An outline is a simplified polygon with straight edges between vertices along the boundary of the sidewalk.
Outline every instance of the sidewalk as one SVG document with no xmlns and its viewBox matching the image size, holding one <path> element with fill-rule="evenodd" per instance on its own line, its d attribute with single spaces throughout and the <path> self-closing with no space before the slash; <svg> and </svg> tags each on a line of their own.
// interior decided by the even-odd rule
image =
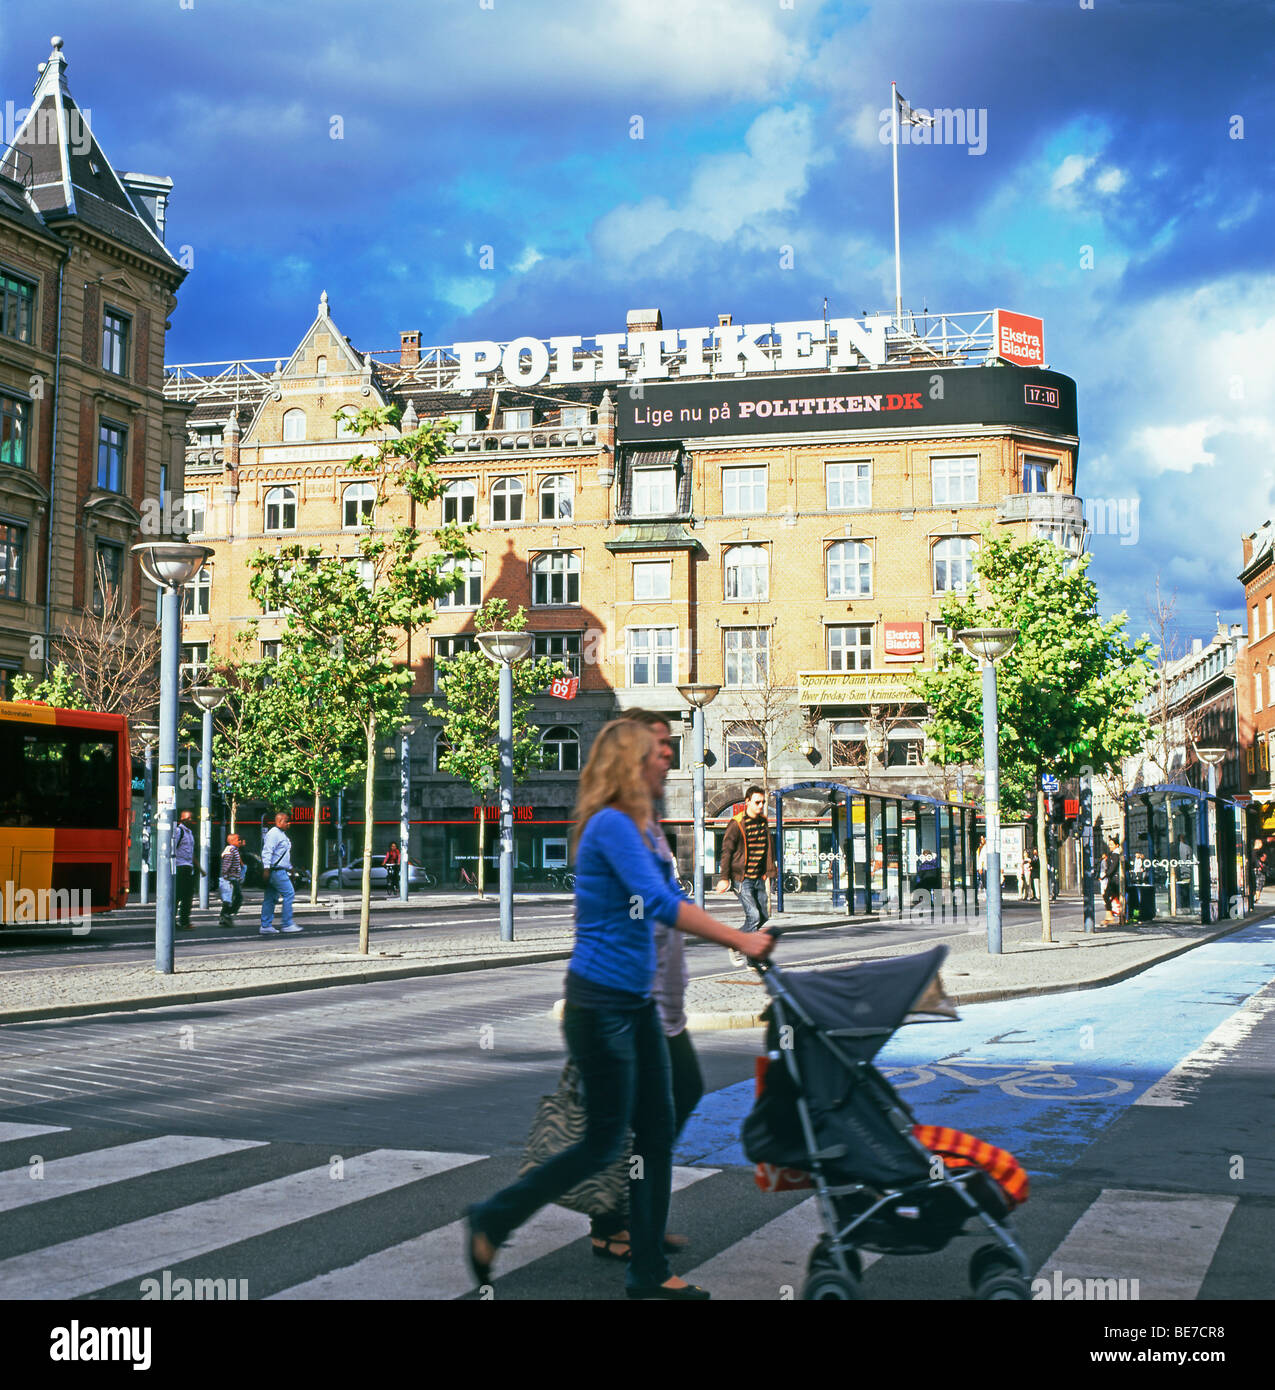
<svg viewBox="0 0 1275 1390">
<path fill-rule="evenodd" d="M 560 925 L 539 926 L 515 921 L 516 941 L 499 942 L 494 922 L 491 937 L 478 943 L 442 929 L 427 941 L 396 944 L 394 927 L 375 927 L 368 957 L 347 946 L 309 944 L 305 939 L 281 938 L 266 950 L 237 950 L 183 958 L 180 938 L 174 975 L 157 975 L 151 963 L 109 964 L 69 954 L 65 963 L 48 969 L 11 971 L 0 976 L 0 1024 L 187 1004 L 390 979 L 403 979 L 568 959 L 572 945 L 571 931 Z M 1002 955 L 987 955 L 985 922 L 971 918 L 967 930 L 954 923 L 942 979 L 959 1004 L 1094 987 L 1123 979 L 1161 961 L 1270 915 L 1275 906 L 1259 908 L 1247 917 L 1209 926 L 1169 922 L 1082 932 L 1079 903 L 1064 901 L 1056 905 L 1054 944 L 1042 943 L 1038 914 L 1019 909 L 1005 914 Z M 723 953 L 723 972 L 691 982 L 686 1006 L 694 1029 L 755 1027 L 765 999 L 760 980 L 749 968 L 731 968 Z M 801 947 L 822 929 L 860 925 L 881 926 L 881 918 L 851 920 L 842 915 L 786 913 L 774 922 L 788 934 L 776 949 L 779 963 L 799 964 L 809 953 Z M 844 937 L 845 951 L 819 961 L 819 968 L 835 968 L 854 960 L 902 954 L 920 948 L 914 940 L 856 950 L 852 931 Z"/>
</svg>

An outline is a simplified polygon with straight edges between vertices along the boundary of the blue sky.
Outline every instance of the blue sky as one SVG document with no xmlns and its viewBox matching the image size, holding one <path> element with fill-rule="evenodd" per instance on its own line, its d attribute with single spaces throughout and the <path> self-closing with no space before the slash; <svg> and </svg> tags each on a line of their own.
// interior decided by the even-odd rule
<svg viewBox="0 0 1275 1390">
<path fill-rule="evenodd" d="M 1123 504 L 1124 533 L 1091 539 L 1104 611 L 1125 609 L 1140 632 L 1156 577 L 1177 596 L 1183 637 L 1210 635 L 1215 616 L 1241 621 L 1240 539 L 1275 511 L 1275 200 L 1272 71 L 1275 15 L 1267 4 L 1089 0 L 609 0 L 387 0 L 367 9 L 329 0 L 265 5 L 234 0 L 74 2 L 0 10 L 0 104 L 25 105 L 52 32 L 64 36 L 70 85 L 115 166 L 173 177 L 168 243 L 194 255 L 168 341 L 171 362 L 288 355 L 327 289 L 338 324 L 362 350 L 393 347 L 401 329 L 420 328 L 427 343 L 620 330 L 629 308 L 659 306 L 668 325 L 809 318 L 889 309 L 893 302 L 890 152 L 878 136 L 892 78 L 915 107 L 976 110 L 986 144 L 901 148 L 904 307 L 954 313 L 1003 306 L 1044 317 L 1049 363 L 1078 380 L 1081 428 L 1080 492 Z"/>
</svg>

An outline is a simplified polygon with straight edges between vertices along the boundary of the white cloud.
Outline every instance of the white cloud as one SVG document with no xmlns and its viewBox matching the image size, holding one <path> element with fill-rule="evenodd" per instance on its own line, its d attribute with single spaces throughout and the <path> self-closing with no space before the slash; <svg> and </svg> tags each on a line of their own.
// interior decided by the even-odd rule
<svg viewBox="0 0 1275 1390">
<path fill-rule="evenodd" d="M 1057 192 L 1070 188 L 1080 180 L 1095 161 L 1094 156 L 1067 155 L 1055 171 L 1051 184 L 1052 191 Z"/>
<path fill-rule="evenodd" d="M 1106 194 L 1113 194 L 1118 192 L 1124 187 L 1126 180 L 1125 171 L 1113 166 L 1103 170 L 1094 181 L 1095 188 L 1100 192 Z"/>
</svg>

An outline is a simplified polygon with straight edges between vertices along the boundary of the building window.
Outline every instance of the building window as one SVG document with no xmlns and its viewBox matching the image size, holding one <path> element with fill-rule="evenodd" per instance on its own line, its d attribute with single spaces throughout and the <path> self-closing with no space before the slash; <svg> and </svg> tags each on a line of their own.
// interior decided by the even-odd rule
<svg viewBox="0 0 1275 1390">
<path fill-rule="evenodd" d="M 1275 600 L 1272 595 L 1267 595 L 1265 599 L 1265 611 L 1266 631 L 1268 636 L 1271 634 L 1273 626 L 1273 608 L 1275 608 Z"/>
<path fill-rule="evenodd" d="M 765 548 L 760 546 L 735 546 L 725 552 L 725 599 L 729 601 L 764 601 L 768 599 L 768 554 Z"/>
<path fill-rule="evenodd" d="M 957 457 L 934 457 L 931 461 L 932 483 L 932 501 L 935 506 L 976 502 L 978 498 L 978 456 L 961 456 Z"/>
<path fill-rule="evenodd" d="M 279 639 L 262 640 L 260 644 L 261 652 L 260 659 L 264 662 L 276 662 L 280 659 L 281 643 Z"/>
<path fill-rule="evenodd" d="M 265 496 L 265 528 L 266 532 L 295 530 L 297 525 L 297 493 L 292 487 L 275 487 L 268 490 Z"/>
<path fill-rule="evenodd" d="M 354 569 L 365 589 L 369 592 L 373 590 L 375 583 L 375 569 L 374 560 L 361 556 L 346 557 L 343 562 Z"/>
<path fill-rule="evenodd" d="M 541 519 L 547 521 L 568 520 L 573 518 L 573 481 L 568 475 L 551 475 L 541 480 L 539 491 L 539 514 Z"/>
<path fill-rule="evenodd" d="M 469 480 L 459 480 L 448 484 L 443 495 L 443 524 L 468 524 L 473 522 L 476 510 L 476 484 Z"/>
<path fill-rule="evenodd" d="M 1254 707 L 1255 711 L 1260 711 L 1263 707 L 1263 693 L 1262 674 L 1260 670 L 1254 672 Z"/>
<path fill-rule="evenodd" d="M 867 762 L 867 722 L 859 720 L 833 722 L 831 729 L 831 766 L 839 769 L 864 767 Z"/>
<path fill-rule="evenodd" d="M 199 684 L 206 677 L 209 654 L 209 642 L 184 643 L 181 650 L 182 662 L 180 670 L 182 687 Z"/>
<path fill-rule="evenodd" d="M 764 683 L 767 677 L 769 628 L 764 628 L 725 629 L 725 683 L 727 687 L 751 687 Z"/>
<path fill-rule="evenodd" d="M 123 492 L 124 463 L 127 437 L 126 426 L 102 419 L 99 428 L 97 487 L 106 491 Z"/>
<path fill-rule="evenodd" d="M 676 510 L 676 469 L 671 467 L 641 468 L 634 470 L 633 479 L 632 514 L 650 516 L 673 514 Z"/>
<path fill-rule="evenodd" d="M 869 596 L 871 592 L 871 552 L 867 543 L 852 541 L 833 542 L 826 553 L 827 596 L 832 597 L 846 596 L 855 597 Z"/>
<path fill-rule="evenodd" d="M 857 461 L 853 462 L 826 464 L 826 477 L 827 509 L 832 510 L 870 507 L 871 485 L 871 461 Z"/>
<path fill-rule="evenodd" d="M 503 427 L 504 431 L 525 430 L 532 428 L 532 411 L 529 407 L 519 409 L 508 409 L 503 412 Z"/>
<path fill-rule="evenodd" d="M 630 686 L 672 685 L 675 681 L 677 628 L 632 628 L 627 631 L 628 661 L 628 682 Z"/>
<path fill-rule="evenodd" d="M 589 423 L 589 408 L 585 406 L 564 406 L 560 413 L 560 426 L 564 428 L 580 428 L 587 427 Z"/>
<path fill-rule="evenodd" d="M 16 677 L 22 673 L 22 668 L 19 664 L 10 662 L 0 662 L 0 700 L 7 701 L 13 699 L 13 683 Z"/>
<path fill-rule="evenodd" d="M 940 541 L 933 548 L 933 573 L 934 589 L 935 593 L 956 592 L 965 592 L 973 582 L 974 575 L 973 564 L 976 546 L 971 539 L 954 537 Z"/>
<path fill-rule="evenodd" d="M 285 412 L 282 419 L 283 435 L 284 442 L 296 442 L 303 441 L 306 437 L 306 419 L 305 412 L 297 407 Z"/>
<path fill-rule="evenodd" d="M 434 638 L 434 690 L 439 691 L 439 679 L 445 672 L 446 664 L 457 655 L 464 652 L 472 652 L 477 650 L 476 638 L 470 635 Z"/>
<path fill-rule="evenodd" d="M 199 492 L 184 494 L 182 509 L 184 513 L 188 534 L 195 535 L 203 534 L 206 528 L 206 494 Z"/>
<path fill-rule="evenodd" d="M 439 596 L 435 603 L 436 608 L 449 608 L 453 609 L 478 608 L 481 604 L 482 582 L 482 558 L 449 560 L 441 567 L 440 575 L 444 577 L 457 577 L 460 581 L 454 590 Z"/>
<path fill-rule="evenodd" d="M 476 432 L 476 411 L 455 413 L 451 418 L 457 421 L 457 434 L 468 434 Z"/>
<path fill-rule="evenodd" d="M 0 519 L 0 598 L 19 600 L 23 598 L 23 567 L 27 530 L 25 526 Z"/>
<path fill-rule="evenodd" d="M 654 601 L 668 601 L 671 596 L 671 561 L 633 562 L 633 596 L 635 602 Z"/>
<path fill-rule="evenodd" d="M 96 614 L 102 614 L 108 607 L 113 608 L 120 604 L 124 549 L 123 545 L 99 540 L 96 545 L 94 564 L 92 610 Z"/>
<path fill-rule="evenodd" d="M 0 334 L 27 343 L 32 342 L 36 286 L 5 271 L 0 271 Z"/>
<path fill-rule="evenodd" d="M 577 632 L 568 634 L 537 634 L 534 639 L 534 655 L 537 659 L 545 658 L 562 663 L 570 675 L 579 677 L 581 661 L 581 636 Z"/>
<path fill-rule="evenodd" d="M 491 516 L 492 524 L 504 524 L 522 522 L 523 516 L 524 486 L 520 479 L 509 477 L 497 479 L 491 490 Z"/>
<path fill-rule="evenodd" d="M 375 486 L 370 483 L 364 482 L 347 485 L 343 491 L 343 527 L 347 529 L 358 528 L 372 521 L 375 503 Z"/>
<path fill-rule="evenodd" d="M 1049 491 L 1049 480 L 1052 460 L 1024 456 L 1022 464 L 1022 492 L 1027 493 L 1043 493 Z"/>
<path fill-rule="evenodd" d="M 556 606 L 576 604 L 580 603 L 580 560 L 576 552 L 560 551 L 540 555 L 533 563 L 533 606 Z"/>
<path fill-rule="evenodd" d="M 26 402 L 0 394 L 0 462 L 20 467 L 27 466 L 26 443 L 27 439 L 28 406 Z"/>
<path fill-rule="evenodd" d="M 127 375 L 128 353 L 130 330 L 130 321 L 128 317 L 108 308 L 103 315 L 102 344 L 102 367 L 107 371 L 120 376 Z"/>
<path fill-rule="evenodd" d="M 564 726 L 554 726 L 544 731 L 541 742 L 544 752 L 542 770 L 554 772 L 573 772 L 579 770 L 579 739 L 576 731 Z"/>
<path fill-rule="evenodd" d="M 725 735 L 727 758 L 727 770 L 759 770 L 763 767 L 764 741 L 756 724 L 739 723 L 726 725 Z"/>
<path fill-rule="evenodd" d="M 828 668 L 832 671 L 867 671 L 873 669 L 873 629 L 871 625 L 848 625 L 844 626 L 830 626 L 827 631 Z"/>
<path fill-rule="evenodd" d="M 335 421 L 337 439 L 349 439 L 358 437 L 352 426 L 358 412 L 352 407 L 344 407 L 339 412 Z"/>
<path fill-rule="evenodd" d="M 725 515 L 764 514 L 766 510 L 767 470 L 763 467 L 727 468 L 722 469 L 723 511 Z"/>
<path fill-rule="evenodd" d="M 436 733 L 433 743 L 432 767 L 434 772 L 446 775 L 441 762 L 451 753 L 451 746 L 445 735 L 444 731 L 440 729 Z"/>
<path fill-rule="evenodd" d="M 886 767 L 920 767 L 924 762 L 924 735 L 918 726 L 908 723 L 890 728 L 887 734 L 886 753 Z"/>
<path fill-rule="evenodd" d="M 1261 635 L 1259 618 L 1260 616 L 1260 609 L 1258 605 L 1254 605 L 1252 609 L 1251 630 L 1252 641 L 1257 641 Z"/>
<path fill-rule="evenodd" d="M 205 564 L 196 575 L 195 579 L 185 585 L 183 592 L 183 618 L 205 619 L 210 616 L 210 606 L 212 575 L 209 565 Z"/>
<path fill-rule="evenodd" d="M 326 355 L 319 355 L 316 360 L 316 375 L 322 376 L 327 374 L 328 364 Z"/>
</svg>

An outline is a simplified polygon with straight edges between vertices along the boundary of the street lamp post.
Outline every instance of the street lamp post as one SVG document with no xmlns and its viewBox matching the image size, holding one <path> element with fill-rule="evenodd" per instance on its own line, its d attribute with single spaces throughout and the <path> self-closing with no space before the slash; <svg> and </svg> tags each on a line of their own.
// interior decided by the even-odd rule
<svg viewBox="0 0 1275 1390">
<path fill-rule="evenodd" d="M 1215 884 L 1212 863 L 1216 850 L 1210 824 L 1210 812 L 1217 793 L 1217 767 L 1227 758 L 1228 751 L 1225 747 L 1203 746 L 1195 745 L 1196 756 L 1208 769 L 1208 800 L 1204 804 L 1200 836 L 1201 845 L 1204 850 L 1204 870 L 1208 881 L 1202 885 L 1201 899 L 1205 923 L 1215 920 L 1212 909 L 1213 891 L 1217 887 L 1220 906 L 1220 883 Z"/>
<path fill-rule="evenodd" d="M 1001 857 L 999 791 L 998 726 L 995 661 L 1012 649 L 1019 635 L 1016 628 L 975 628 L 958 631 L 957 637 L 969 652 L 983 660 L 982 699 L 985 782 L 984 790 L 987 855 L 987 880 L 986 885 L 988 953 L 1002 954 L 1002 941 L 1000 861 Z"/>
<path fill-rule="evenodd" d="M 207 685 L 191 688 L 190 696 L 202 712 L 201 783 L 200 862 L 199 907 L 206 910 L 209 903 L 209 883 L 211 828 L 211 760 L 213 725 L 213 710 L 226 700 L 229 692 L 223 687 Z"/>
<path fill-rule="evenodd" d="M 147 905 L 149 901 L 149 883 L 151 836 L 151 807 L 153 792 L 152 754 L 159 731 L 157 725 L 146 723 L 134 725 L 135 731 L 143 741 L 144 751 L 144 792 L 141 837 L 140 888 L 139 900 L 141 905 Z"/>
<path fill-rule="evenodd" d="M 420 721 L 415 718 L 408 718 L 400 729 L 400 841 L 399 898 L 402 903 L 407 903 L 409 894 L 409 857 L 408 852 L 410 832 L 410 739 L 418 729 Z"/>
<path fill-rule="evenodd" d="M 693 820 L 694 854 L 693 879 L 696 905 L 702 909 L 704 902 L 705 775 L 705 707 L 715 699 L 721 688 L 717 685 L 696 683 L 678 686 L 678 692 L 692 706 L 693 736 Z"/>
<path fill-rule="evenodd" d="M 483 654 L 499 666 L 500 839 L 500 940 L 513 941 L 513 878 L 514 858 L 513 829 L 513 664 L 529 655 L 534 635 L 528 631 L 496 631 L 477 634 L 476 640 Z"/>
<path fill-rule="evenodd" d="M 145 575 L 162 590 L 161 649 L 161 686 L 159 732 L 159 756 L 157 796 L 156 915 L 155 969 L 159 973 L 174 973 L 174 878 L 171 857 L 171 840 L 176 807 L 176 760 L 178 736 L 181 617 L 181 591 L 193 579 L 213 552 L 207 547 L 172 541 L 153 541 L 132 546 Z"/>
</svg>

